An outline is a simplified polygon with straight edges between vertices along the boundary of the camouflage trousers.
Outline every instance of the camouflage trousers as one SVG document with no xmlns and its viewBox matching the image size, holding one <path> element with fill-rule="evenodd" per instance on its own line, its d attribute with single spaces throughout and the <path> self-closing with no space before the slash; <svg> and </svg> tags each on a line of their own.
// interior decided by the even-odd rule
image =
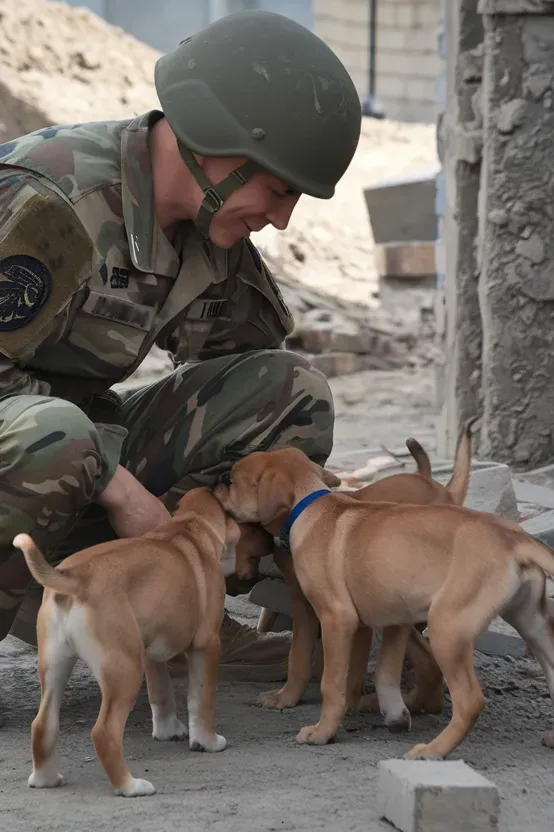
<svg viewBox="0 0 554 832">
<path fill-rule="evenodd" d="M 197 486 L 210 485 L 238 459 L 253 451 L 291 445 L 301 448 L 317 463 L 324 464 L 331 450 L 334 418 L 332 399 L 325 377 L 302 357 L 285 350 L 269 350 L 222 357 L 180 367 L 157 382 L 122 396 L 127 433 L 119 460 L 153 495 L 160 496 L 169 491 L 170 510 L 182 494 Z M 58 563 L 76 550 L 116 537 L 103 508 L 90 502 L 111 467 L 110 476 L 115 469 L 100 431 L 76 405 L 56 397 L 14 395 L 0 400 L 0 640 L 8 633 L 26 589 L 11 589 L 6 569 L 13 550 L 11 542 L 17 533 L 25 531 L 32 535 L 52 563 Z"/>
</svg>

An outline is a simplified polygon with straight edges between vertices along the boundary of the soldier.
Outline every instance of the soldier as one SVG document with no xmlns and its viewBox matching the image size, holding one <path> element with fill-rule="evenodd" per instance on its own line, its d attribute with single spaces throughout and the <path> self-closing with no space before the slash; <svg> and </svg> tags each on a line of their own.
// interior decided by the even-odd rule
<svg viewBox="0 0 554 832">
<path fill-rule="evenodd" d="M 254 450 L 296 445 L 322 465 L 332 449 L 333 402 L 326 380 L 303 358 L 281 347 L 294 324 L 273 277 L 248 237 L 269 223 L 284 230 L 301 193 L 329 199 L 355 153 L 361 125 L 360 101 L 350 77 L 334 53 L 310 31 L 281 15 L 247 11 L 218 20 L 157 61 L 154 80 L 162 108 L 131 120 L 46 128 L 0 146 L 0 640 L 10 632 L 32 641 L 38 599 L 29 594 L 30 576 L 11 539 L 19 532 L 28 531 L 55 564 L 75 551 L 102 540 L 141 534 L 169 517 L 158 497 L 169 491 L 168 508 L 189 488 L 214 483 L 237 459 Z M 226 616 L 222 632 L 222 669 L 228 678 L 283 679 L 289 643 L 282 635 L 261 636 Z M 119 395 L 109 388 L 130 376 L 155 344 L 171 354 L 175 371 L 137 391 Z"/>
</svg>

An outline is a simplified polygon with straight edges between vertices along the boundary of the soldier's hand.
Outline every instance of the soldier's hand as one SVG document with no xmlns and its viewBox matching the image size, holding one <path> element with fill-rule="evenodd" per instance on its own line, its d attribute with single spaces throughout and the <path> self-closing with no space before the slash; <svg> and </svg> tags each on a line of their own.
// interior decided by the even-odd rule
<svg viewBox="0 0 554 832">
<path fill-rule="evenodd" d="M 160 500 L 148 492 L 136 478 L 122 466 L 118 466 L 113 478 L 103 491 L 98 495 L 95 501 L 107 510 L 110 523 L 119 537 L 135 537 L 150 531 L 171 518 L 170 514 Z"/>
</svg>

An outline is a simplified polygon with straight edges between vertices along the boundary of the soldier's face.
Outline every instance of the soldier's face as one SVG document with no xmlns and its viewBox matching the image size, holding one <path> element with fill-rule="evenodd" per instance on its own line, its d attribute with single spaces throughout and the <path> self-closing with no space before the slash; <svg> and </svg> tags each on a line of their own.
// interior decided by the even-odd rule
<svg viewBox="0 0 554 832">
<path fill-rule="evenodd" d="M 288 187 L 285 183 L 268 172 L 259 171 L 247 183 L 238 189 L 227 199 L 222 207 L 215 215 L 210 226 L 210 237 L 215 244 L 223 248 L 231 248 L 240 238 L 249 237 L 252 231 L 258 231 L 269 224 L 280 230 L 284 230 L 288 225 L 292 213 L 301 195 Z M 244 163 L 245 159 L 205 157 L 202 161 L 204 170 L 210 180 L 216 183 L 227 177 L 231 172 Z"/>
</svg>

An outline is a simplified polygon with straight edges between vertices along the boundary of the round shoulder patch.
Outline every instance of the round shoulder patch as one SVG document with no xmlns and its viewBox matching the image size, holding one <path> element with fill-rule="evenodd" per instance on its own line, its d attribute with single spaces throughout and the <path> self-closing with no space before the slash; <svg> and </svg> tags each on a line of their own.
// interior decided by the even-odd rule
<svg viewBox="0 0 554 832">
<path fill-rule="evenodd" d="M 23 327 L 36 317 L 50 297 L 52 286 L 52 277 L 50 272 L 42 262 L 36 258 L 28 255 L 13 255 L 0 260 L 0 332 L 7 332 L 17 330 Z"/>
</svg>

